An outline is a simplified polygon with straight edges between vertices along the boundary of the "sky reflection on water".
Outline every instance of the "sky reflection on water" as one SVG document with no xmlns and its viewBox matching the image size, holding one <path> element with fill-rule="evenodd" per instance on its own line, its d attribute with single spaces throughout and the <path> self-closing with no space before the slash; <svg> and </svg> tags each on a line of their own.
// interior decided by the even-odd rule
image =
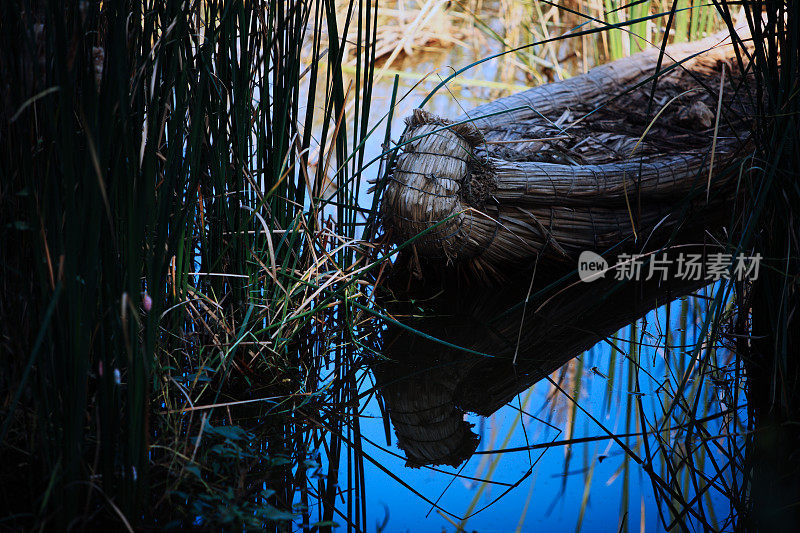
<svg viewBox="0 0 800 533">
<path fill-rule="evenodd" d="M 650 478 L 594 420 L 592 416 L 615 435 L 640 431 L 636 403 L 640 399 L 646 421 L 653 425 L 666 408 L 665 382 L 673 394 L 692 358 L 691 349 L 671 348 L 666 362 L 665 342 L 669 331 L 671 346 L 682 340 L 691 348 L 700 329 L 698 321 L 713 292 L 713 285 L 700 290 L 707 296 L 676 301 L 649 312 L 634 331 L 637 339 L 648 345 L 639 349 L 639 394 L 634 394 L 635 375 L 630 372 L 630 327 L 608 331 L 609 338 L 578 354 L 550 376 L 579 401 L 580 409 L 545 378 L 521 393 L 487 418 L 467 413 L 466 418 L 480 438 L 476 454 L 457 467 L 445 466 L 409 468 L 393 427 L 388 447 L 384 422 L 375 394 L 368 394 L 360 422 L 364 452 L 383 468 L 370 461 L 364 461 L 367 501 L 367 525 L 377 528 L 389 516 L 384 531 L 456 531 L 461 518 L 492 504 L 460 524 L 467 531 L 494 532 L 527 531 L 573 531 L 582 519 L 582 531 L 618 531 L 623 515 L 627 530 L 661 531 L 663 527 Z M 486 100 L 504 94 L 489 89 L 456 86 L 443 90 L 426 105 L 426 110 L 450 118 Z M 435 76 L 417 87 L 408 79 L 399 80 L 399 95 L 412 92 L 396 106 L 390 137 L 397 141 L 404 130 L 402 118 L 409 115 L 438 80 Z M 399 70 L 448 73 L 450 64 L 456 67 L 472 62 L 462 49 L 455 48 L 448 54 L 424 54 L 421 59 L 394 66 Z M 386 76 L 375 85 L 372 116 L 378 117 L 388 109 L 392 88 L 392 76 Z M 718 401 L 716 387 L 705 378 L 700 411 L 704 416 L 729 408 Z M 527 447 L 556 441 L 599 437 L 588 442 L 496 454 L 484 453 L 492 450 Z M 706 497 L 720 518 L 729 516 L 729 502 L 713 488 Z M 378 164 L 367 169 L 359 195 L 359 204 L 368 208 L 373 201 L 365 181 L 377 178 Z M 384 123 L 366 143 L 366 162 L 380 155 Z M 497 62 L 488 62 L 466 77 L 495 79 Z M 641 456 L 645 455 L 641 440 L 630 436 L 620 440 Z M 684 340 L 680 330 L 681 312 L 689 312 Z M 372 374 L 362 381 L 362 393 L 374 386 Z M 454 477 L 456 475 L 492 480 L 493 485 Z M 517 301 L 523 299 L 527 287 L 516 288 Z M 519 407 L 525 412 L 519 425 Z M 344 459 L 340 480 L 347 470 Z M 578 517 L 585 502 L 585 516 Z M 720 351 L 719 360 L 729 357 Z M 656 471 L 666 466 L 655 464 Z"/>
</svg>

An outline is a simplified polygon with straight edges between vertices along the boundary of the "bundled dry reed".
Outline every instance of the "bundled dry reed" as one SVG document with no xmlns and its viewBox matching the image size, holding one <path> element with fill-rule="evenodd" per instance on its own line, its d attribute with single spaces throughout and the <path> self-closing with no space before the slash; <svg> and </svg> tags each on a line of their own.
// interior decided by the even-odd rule
<svg viewBox="0 0 800 533">
<path fill-rule="evenodd" d="M 746 85 L 738 72 L 743 72 L 727 34 L 667 47 L 658 75 L 659 49 L 651 49 L 597 68 L 573 79 L 541 86 L 485 104 L 451 122 L 417 109 L 409 119 L 394 170 L 381 201 L 384 225 L 400 243 L 417 237 L 413 244 L 417 256 L 454 263 L 484 278 L 493 280 L 511 265 L 528 265 L 538 259 L 572 262 L 583 249 L 603 250 L 626 241 L 660 244 L 677 228 L 699 227 L 718 216 L 731 194 L 730 164 L 748 142 L 748 115 L 739 97 Z M 650 239 L 654 228 L 658 228 L 661 238 Z"/>
</svg>

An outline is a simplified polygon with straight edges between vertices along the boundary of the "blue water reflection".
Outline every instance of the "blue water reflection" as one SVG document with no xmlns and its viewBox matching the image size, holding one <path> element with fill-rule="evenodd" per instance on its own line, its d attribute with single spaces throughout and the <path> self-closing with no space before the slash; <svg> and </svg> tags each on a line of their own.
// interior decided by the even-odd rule
<svg viewBox="0 0 800 533">
<path fill-rule="evenodd" d="M 692 360 L 698 325 L 716 285 L 648 312 L 634 327 L 595 332 L 608 337 L 561 366 L 559 360 L 540 364 L 550 376 L 527 388 L 523 382 L 519 394 L 489 417 L 465 416 L 480 438 L 476 453 L 461 465 L 412 468 L 406 466 L 407 449 L 398 448 L 397 424 L 392 429 L 389 447 L 380 407 L 373 395 L 364 406 L 361 424 L 364 452 L 383 468 L 365 461 L 369 524 L 381 523 L 388 509 L 389 517 L 385 531 L 454 531 L 461 526 L 467 531 L 574 531 L 580 522 L 582 531 L 636 530 L 658 531 L 671 522 L 665 502 L 657 503 L 651 478 L 622 448 L 627 445 L 638 458 L 647 456 L 640 433 L 640 409 L 649 431 L 665 425 L 662 418 L 688 368 L 687 398 L 699 400 L 698 417 L 712 417 L 732 407 L 720 399 L 716 379 L 733 365 L 731 354 L 720 348 L 712 354 L 717 371 L 700 377 Z M 536 357 L 536 347 L 550 354 L 556 344 L 535 337 L 550 332 L 559 343 L 567 330 L 575 330 L 572 346 L 595 342 L 582 331 L 591 331 L 599 315 L 612 313 L 624 298 L 578 317 L 573 328 L 560 324 L 539 326 L 530 312 L 519 338 L 535 351 L 529 354 L 523 345 L 517 367 L 525 374 L 525 358 Z M 420 400 L 420 380 L 426 379 L 424 359 L 430 355 L 435 381 L 459 374 L 456 357 L 448 347 L 438 347 L 443 357 L 436 359 L 436 344 L 419 338 L 407 346 L 418 351 L 410 355 L 413 404 L 434 409 Z M 481 342 L 481 333 L 469 334 L 469 324 L 462 330 L 440 317 L 406 321 L 413 327 L 423 327 L 453 343 L 460 334 L 468 347 L 483 352 L 493 341 Z M 480 406 L 482 385 L 489 397 L 496 393 L 497 363 L 490 361 L 483 374 L 469 376 L 471 405 Z M 672 476 L 680 485 L 685 431 L 663 431 L 662 445 L 675 447 Z M 716 487 L 704 491 L 708 515 L 729 516 L 729 502 Z M 704 422 L 710 435 L 724 434 L 725 417 Z M 466 298 L 482 296 L 470 294 L 453 304 L 460 315 L 475 315 L 475 309 L 464 309 Z M 671 479 L 666 463 L 657 459 L 652 467 L 662 479 Z M 521 312 L 503 318 L 503 323 L 514 322 L 504 333 L 516 333 Z M 666 427 L 677 427 L 684 419 L 677 408 Z M 629 311 L 616 311 L 618 321 L 636 310 L 632 301 Z M 508 356 L 510 347 L 501 345 L 492 355 Z M 707 461 L 702 449 L 693 451 L 695 461 Z M 388 347 L 384 355 L 396 359 L 403 355 Z M 376 372 L 385 397 L 386 375 Z M 651 435 L 648 440 L 651 450 L 658 447 L 658 439 Z M 501 303 L 514 309 L 513 295 Z M 492 317 L 498 316 L 497 308 L 487 303 Z M 603 328 L 613 327 L 613 322 L 602 318 Z M 387 332 L 384 342 L 398 342 Z M 462 358 L 475 360 L 478 356 L 464 353 Z M 373 385 L 367 380 L 362 388 L 367 392 Z M 568 317 L 555 312 L 556 322 Z M 403 332 L 396 335 L 406 338 L 414 334 Z M 709 465 L 709 479 L 715 474 Z"/>
</svg>

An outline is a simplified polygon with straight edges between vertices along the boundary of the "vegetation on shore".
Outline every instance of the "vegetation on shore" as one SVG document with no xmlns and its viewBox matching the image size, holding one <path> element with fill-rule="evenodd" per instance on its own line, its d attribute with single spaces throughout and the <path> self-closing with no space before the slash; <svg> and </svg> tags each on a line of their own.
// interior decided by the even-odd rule
<svg viewBox="0 0 800 533">
<path fill-rule="evenodd" d="M 353 530 L 368 531 L 364 461 L 359 424 L 360 402 L 374 394 L 361 356 L 376 354 L 374 292 L 397 249 L 362 242 L 380 232 L 374 209 L 358 205 L 365 177 L 385 178 L 392 163 L 391 129 L 398 82 L 387 105 L 375 106 L 372 94 L 381 46 L 378 5 L 370 0 L 318 1 L 129 0 L 120 2 L 7 0 L 0 8 L 0 375 L 0 451 L 5 465 L 0 476 L 0 528 L 65 530 L 104 526 L 130 529 L 208 528 L 330 529 L 336 523 Z M 537 22 L 525 32 L 500 31 L 481 17 L 480 5 L 455 5 L 466 21 L 500 44 L 499 54 L 528 72 L 506 78 L 507 83 L 563 77 L 559 44 L 581 42 L 581 69 L 634 51 L 642 39 L 657 45 L 694 38 L 718 24 L 730 30 L 741 6 L 752 37 L 752 68 L 758 87 L 751 97 L 758 110 L 752 150 L 740 162 L 742 202 L 732 207 L 726 245 L 731 252 L 760 253 L 766 260 L 754 284 L 719 283 L 698 317 L 691 360 L 663 422 L 679 411 L 689 429 L 703 419 L 701 382 L 688 381 L 711 370 L 724 333 L 743 364 L 727 386 L 735 407 L 746 396 L 746 420 L 733 420 L 726 463 L 714 465 L 735 516 L 725 529 L 766 530 L 800 522 L 800 467 L 794 457 L 800 432 L 799 284 L 800 274 L 800 91 L 800 19 L 791 1 L 608 2 L 510 2 L 502 6 L 508 22 L 523 15 Z M 651 477 L 674 522 L 712 528 L 702 494 L 717 480 L 691 459 L 706 453 L 711 439 L 694 448 L 684 432 L 686 471 L 670 471 L 677 443 L 669 440 L 644 452 L 617 438 Z M 641 401 L 628 397 L 626 431 L 643 419 Z M 383 140 L 381 157 L 373 157 L 365 148 L 371 135 Z M 635 358 L 639 329 L 621 338 Z"/>
</svg>

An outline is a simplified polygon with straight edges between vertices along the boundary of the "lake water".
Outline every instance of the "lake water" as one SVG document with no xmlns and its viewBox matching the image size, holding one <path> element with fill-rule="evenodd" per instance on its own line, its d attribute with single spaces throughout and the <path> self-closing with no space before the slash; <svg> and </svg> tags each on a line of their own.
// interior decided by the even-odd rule
<svg viewBox="0 0 800 533">
<path fill-rule="evenodd" d="M 521 312 L 527 288 L 514 283 L 502 289 L 464 291 L 454 297 L 447 294 L 412 306 L 425 312 L 426 319 L 413 319 L 399 309 L 396 320 L 448 344 L 438 342 L 389 323 L 382 337 L 383 355 L 393 362 L 372 361 L 374 380 L 364 381 L 364 391 L 379 391 L 392 421 L 391 444 L 387 444 L 382 412 L 372 393 L 365 400 L 361 424 L 364 452 L 382 466 L 366 464 L 368 525 L 381 520 L 388 509 L 387 531 L 514 531 L 563 531 L 576 529 L 580 519 L 583 531 L 606 531 L 622 529 L 656 531 L 663 528 L 650 476 L 622 449 L 621 442 L 641 458 L 647 455 L 641 436 L 609 437 L 641 432 L 640 419 L 644 419 L 649 431 L 665 425 L 665 413 L 691 360 L 699 318 L 705 314 L 708 290 L 650 311 L 635 327 L 609 331 L 627 315 L 653 305 L 653 291 L 639 299 L 633 289 L 613 300 L 591 306 L 603 289 L 586 285 L 575 287 L 538 312 Z M 700 401 L 698 418 L 720 413 L 730 407 L 710 378 L 696 379 L 696 366 L 688 385 Z M 653 466 L 660 477 L 681 481 L 680 440 L 688 435 L 686 430 L 661 433 L 663 446 L 676 446 L 671 467 L 656 460 Z M 728 517 L 728 501 L 713 487 L 705 494 L 717 517 Z M 454 465 L 407 467 L 406 458 L 422 464 L 428 451 L 430 462 L 450 462 Z M 733 359 L 721 349 L 713 357 L 721 368 Z M 470 448 L 470 431 L 479 437 L 475 455 L 463 451 Z M 674 412 L 667 424 L 677 427 L 688 418 Z M 705 427 L 723 433 L 724 423 L 711 422 Z M 462 410 L 494 413 L 488 416 L 462 415 Z M 706 461 L 700 446 L 692 453 L 700 463 Z M 649 446 L 657 448 L 660 440 L 649 434 Z M 457 426 L 461 418 L 474 425 L 471 429 Z M 609 340 L 581 350 L 607 334 Z M 472 351 L 456 350 L 454 344 Z"/>
<path fill-rule="evenodd" d="M 732 481 L 723 475 L 727 443 L 711 438 L 728 434 L 737 422 L 722 414 L 736 409 L 726 384 L 736 368 L 729 351 L 715 345 L 694 350 L 716 287 L 712 284 L 689 296 L 652 308 L 656 294 L 664 301 L 663 288 L 607 302 L 585 283 L 560 296 L 567 308 L 573 302 L 588 302 L 575 312 L 534 312 L 545 296 L 523 305 L 531 283 L 527 278 L 487 290 L 459 287 L 430 299 L 439 289 L 398 295 L 398 299 L 419 298 L 412 303 L 385 302 L 393 320 L 376 321 L 375 348 L 393 364 L 365 353 L 370 369 L 361 376 L 362 400 L 360 426 L 365 462 L 367 527 L 383 531 L 472 531 L 487 532 L 538 531 L 661 531 L 672 521 L 669 490 L 690 500 L 700 493 L 702 516 L 683 519 L 702 530 L 702 519 L 721 529 L 733 510 L 724 494 Z M 403 121 L 443 76 L 475 60 L 475 55 L 459 46 L 442 53 L 427 53 L 396 62 L 391 67 L 405 74 L 398 80 L 400 96 L 390 134 L 395 142 L 403 132 Z M 482 82 L 482 87 L 457 82 L 440 91 L 424 108 L 443 117 L 454 117 L 475 105 L 523 87 L 521 78 L 501 80 L 496 59 L 462 75 Z M 375 86 L 371 115 L 378 118 L 389 109 L 393 76 L 387 74 Z M 429 465 L 408 448 L 437 448 L 445 450 L 437 460 L 454 465 Z M 384 124 L 366 145 L 367 160 L 379 156 Z M 368 208 L 373 200 L 363 183 L 358 203 Z M 651 475 L 631 455 L 653 458 Z M 685 423 L 701 416 L 709 420 L 690 432 Z M 461 443 L 423 443 L 455 434 Z M 677 390 L 683 389 L 685 402 L 672 407 Z M 501 405 L 481 405 L 487 397 L 495 400 L 509 396 Z M 373 165 L 361 179 L 375 179 L 378 165 Z M 415 79 L 430 73 L 429 80 L 415 86 Z M 423 331 L 428 337 L 416 335 L 402 327 Z M 644 316 L 633 326 L 624 325 L 636 316 Z M 508 85 L 505 91 L 497 89 L 491 82 Z M 478 54 L 493 52 L 489 43 Z M 645 423 L 648 437 L 639 436 Z M 487 408 L 486 416 L 472 414 Z M 421 322 L 411 315 L 426 315 Z M 418 465 L 406 465 L 409 457 Z"/>
</svg>

